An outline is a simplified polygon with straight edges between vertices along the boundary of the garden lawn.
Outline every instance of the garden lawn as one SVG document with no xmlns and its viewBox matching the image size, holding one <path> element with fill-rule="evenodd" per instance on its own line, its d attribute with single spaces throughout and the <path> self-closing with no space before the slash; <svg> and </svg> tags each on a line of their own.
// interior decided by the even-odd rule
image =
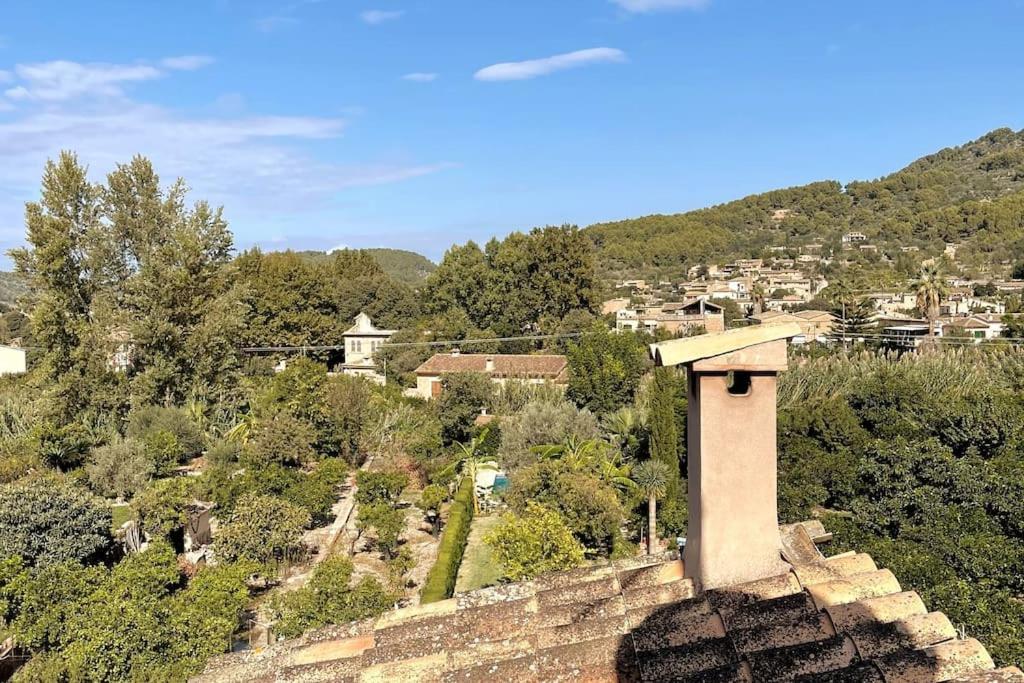
<svg viewBox="0 0 1024 683">
<path fill-rule="evenodd" d="M 478 516 L 473 520 L 466 548 L 456 581 L 456 592 L 460 593 L 496 584 L 503 575 L 503 567 L 493 558 L 491 550 L 483 541 L 484 536 L 492 530 L 501 520 L 500 515 Z"/>
</svg>

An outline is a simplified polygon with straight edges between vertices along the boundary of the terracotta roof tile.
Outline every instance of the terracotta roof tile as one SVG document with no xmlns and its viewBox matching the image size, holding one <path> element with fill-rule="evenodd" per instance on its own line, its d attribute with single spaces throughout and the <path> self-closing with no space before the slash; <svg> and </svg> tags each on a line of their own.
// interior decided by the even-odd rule
<svg viewBox="0 0 1024 683">
<path fill-rule="evenodd" d="M 565 378 L 568 364 L 566 356 L 560 355 L 518 354 L 486 354 L 440 353 L 435 355 L 416 368 L 415 374 L 432 376 L 450 373 L 465 372 L 487 373 L 495 377 L 512 378 L 540 378 L 560 380 Z M 493 370 L 487 371 L 488 359 L 493 360 Z"/>
<path fill-rule="evenodd" d="M 217 682 L 436 681 L 517 683 L 521 681 L 674 681 L 747 683 L 799 681 L 805 683 L 911 683 L 955 680 L 978 683 L 1024 683 L 1024 675 L 1015 668 L 996 670 L 984 646 L 972 639 L 962 640 L 942 613 L 929 613 L 916 593 L 902 592 L 894 576 L 865 555 L 847 554 L 828 559 L 810 556 L 812 561 L 796 564 L 790 572 L 759 581 L 701 592 L 684 574 L 676 553 L 602 563 L 525 582 L 475 591 L 431 605 L 392 611 L 371 622 L 331 627 L 254 652 L 215 658 L 198 682 Z M 825 533 L 809 524 L 803 531 L 815 539 Z"/>
</svg>

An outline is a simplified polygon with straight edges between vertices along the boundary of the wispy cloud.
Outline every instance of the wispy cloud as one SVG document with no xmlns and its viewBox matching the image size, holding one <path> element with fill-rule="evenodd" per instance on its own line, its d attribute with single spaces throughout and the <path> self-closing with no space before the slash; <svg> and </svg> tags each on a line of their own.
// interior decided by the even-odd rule
<svg viewBox="0 0 1024 683">
<path fill-rule="evenodd" d="M 137 64 L 133 65 L 92 63 L 80 63 L 62 60 L 18 65 L 13 69 L 19 84 L 5 91 L 6 96 L 15 100 L 62 101 L 86 95 L 113 97 L 121 95 L 123 84 L 156 79 L 162 75 L 161 70 L 151 65 Z"/>
<path fill-rule="evenodd" d="M 160 62 L 161 66 L 167 69 L 189 71 L 199 69 L 214 63 L 214 58 L 204 55 L 185 55 L 181 56 L 164 58 Z"/>
<path fill-rule="evenodd" d="M 371 25 L 378 25 L 390 21 L 396 20 L 400 18 L 404 15 L 404 11 L 400 10 L 367 10 L 360 13 L 360 17 L 364 23 Z"/>
<path fill-rule="evenodd" d="M 498 63 L 478 70 L 474 76 L 479 81 L 503 81 L 532 79 L 559 71 L 600 63 L 618 63 L 627 61 L 626 53 L 619 49 L 604 47 L 599 47 L 571 52 L 538 59 L 515 62 Z"/>
<path fill-rule="evenodd" d="M 695 10 L 702 9 L 710 4 L 710 0 L 609 0 L 613 3 L 619 6 L 628 12 L 635 13 L 646 13 L 669 10 L 680 10 L 684 9 Z"/>
<path fill-rule="evenodd" d="M 409 73 L 402 76 L 404 80 L 416 82 L 426 83 L 435 81 L 438 77 L 438 73 L 420 72 L 416 72 L 412 73 Z"/>
<path fill-rule="evenodd" d="M 323 0 L 296 0 L 281 6 L 272 14 L 256 19 L 254 23 L 257 30 L 264 33 L 271 33 L 288 26 L 300 23 L 296 15 L 302 8 L 306 6 L 320 3 Z"/>
<path fill-rule="evenodd" d="M 13 75 L 7 71 L 0 71 L 0 82 L 10 83 L 17 81 L 16 85 L 3 92 L 10 101 L 25 101 L 59 102 L 86 96 L 111 98 L 122 96 L 124 87 L 130 83 L 153 80 L 162 77 L 169 71 L 192 71 L 208 65 L 214 61 L 211 57 L 199 55 L 188 55 L 163 58 L 155 65 L 139 63 L 133 64 L 83 63 L 61 60 L 15 65 Z"/>
<path fill-rule="evenodd" d="M 218 113 L 197 115 L 140 101 L 130 96 L 130 84 L 159 76 L 160 69 L 135 65 L 89 65 L 60 61 L 60 68 L 18 65 L 14 70 L 18 85 L 33 97 L 12 100 L 17 106 L 0 124 L 0 242 L 20 237 L 20 205 L 38 192 L 39 175 L 47 158 L 53 158 L 63 149 L 72 149 L 98 175 L 139 153 L 150 157 L 164 178 L 185 177 L 198 196 L 226 206 L 230 217 L 251 224 L 322 206 L 345 188 L 391 183 L 442 171 L 453 164 L 394 158 L 359 160 L 324 160 L 307 152 L 311 142 L 335 140 L 347 132 L 348 121 L 341 117 L 302 116 L 268 116 L 219 110 L 215 105 L 205 109 Z M 86 88 L 73 88 L 66 84 L 73 73 L 92 84 Z M 12 101 L 0 97 L 0 104 Z"/>
</svg>

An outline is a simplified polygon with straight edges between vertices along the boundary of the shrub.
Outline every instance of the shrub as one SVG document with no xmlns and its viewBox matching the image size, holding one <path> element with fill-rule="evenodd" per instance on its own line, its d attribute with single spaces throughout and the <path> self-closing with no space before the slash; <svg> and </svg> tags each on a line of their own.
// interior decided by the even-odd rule
<svg viewBox="0 0 1024 683">
<path fill-rule="evenodd" d="M 146 533 L 155 538 L 167 538 L 174 532 L 183 528 L 187 521 L 187 509 L 193 498 L 195 482 L 184 476 L 166 479 L 156 480 L 138 494 L 131 503 L 136 516 Z"/>
<path fill-rule="evenodd" d="M 76 422 L 58 427 L 46 421 L 35 430 L 35 439 L 38 444 L 39 457 L 47 464 L 57 469 L 66 470 L 79 466 L 83 461 L 90 448 L 96 444 L 91 432 L 84 426 Z"/>
<path fill-rule="evenodd" d="M 174 468 L 186 460 L 186 452 L 174 434 L 169 431 L 162 429 L 148 432 L 145 436 L 143 442 L 146 455 L 154 465 L 155 472 L 159 476 L 168 476 L 173 473 Z"/>
<path fill-rule="evenodd" d="M 307 511 L 282 499 L 271 496 L 247 494 L 239 500 L 231 517 L 220 531 L 215 541 L 215 547 L 219 555 L 227 561 L 245 559 L 264 563 L 273 559 L 292 558 L 303 550 L 302 536 L 304 529 L 310 525 L 310 516 Z"/>
<path fill-rule="evenodd" d="M 257 467 L 275 463 L 291 466 L 300 466 L 313 462 L 317 454 L 313 446 L 315 434 L 307 423 L 285 412 L 278 412 L 267 418 L 262 418 L 256 421 L 249 442 L 243 450 L 241 461 L 248 467 Z"/>
<path fill-rule="evenodd" d="M 209 465 L 214 466 L 221 466 L 233 464 L 239 461 L 241 452 L 241 445 L 236 441 L 224 439 L 217 441 L 210 446 L 206 454 L 206 459 Z"/>
<path fill-rule="evenodd" d="M 529 450 L 535 446 L 564 443 L 570 436 L 583 441 L 596 438 L 600 435 L 597 419 L 587 409 L 581 410 L 565 400 L 557 402 L 545 400 L 528 403 L 520 412 L 501 421 L 501 441 L 498 451 L 499 460 L 506 469 L 516 469 L 536 462 L 538 457 Z"/>
<path fill-rule="evenodd" d="M 196 457 L 202 453 L 205 443 L 203 432 L 185 409 L 156 406 L 148 406 L 131 411 L 126 434 L 131 438 L 143 441 L 158 432 L 166 432 L 172 435 L 181 449 L 183 459 L 190 459 Z"/>
<path fill-rule="evenodd" d="M 381 501 L 394 502 L 408 484 L 408 474 L 395 470 L 373 471 L 362 470 L 357 473 L 356 480 L 357 490 L 355 495 L 357 503 L 364 504 L 370 504 Z"/>
<path fill-rule="evenodd" d="M 102 499 L 58 476 L 46 475 L 31 477 L 0 487 L 0 557 L 19 556 L 29 565 L 52 564 L 71 560 L 84 562 L 95 561 L 107 550 L 111 541 L 111 513 L 108 504 Z"/>
<path fill-rule="evenodd" d="M 437 558 L 430 570 L 421 590 L 421 602 L 425 604 L 445 599 L 453 594 L 457 576 L 468 538 L 473 517 L 473 483 L 467 476 L 462 482 L 448 511 L 448 518 L 440 544 Z"/>
<path fill-rule="evenodd" d="M 497 560 L 504 566 L 506 578 L 514 581 L 532 578 L 546 572 L 568 569 L 582 564 L 584 556 L 583 547 L 575 538 L 565 520 L 556 511 L 531 501 L 522 516 L 506 513 L 501 523 L 485 537 L 485 543 L 491 547 Z"/>
<path fill-rule="evenodd" d="M 144 488 L 154 474 L 155 464 L 142 445 L 133 439 L 117 439 L 92 451 L 86 464 L 85 468 L 91 487 L 101 495 L 113 498 L 130 498 Z"/>
<path fill-rule="evenodd" d="M 306 509 L 311 514 L 313 526 L 317 526 L 328 522 L 333 518 L 332 509 L 338 498 L 338 488 L 347 478 L 347 464 L 339 458 L 330 458 L 319 463 L 314 471 L 308 474 L 299 474 L 298 479 L 281 493 L 281 497 Z"/>
<path fill-rule="evenodd" d="M 315 568 L 307 584 L 300 589 L 276 595 L 271 599 L 269 610 L 275 621 L 274 631 L 279 637 L 294 638 L 311 629 L 376 616 L 387 610 L 398 598 L 371 576 L 366 576 L 355 586 L 351 585 L 353 567 L 348 557 L 336 556 L 326 559 Z"/>
<path fill-rule="evenodd" d="M 404 529 L 405 515 L 403 510 L 394 508 L 387 501 L 360 505 L 357 527 L 361 532 L 372 528 L 375 534 L 377 546 L 388 560 L 393 558 L 399 542 L 401 534 Z"/>
</svg>

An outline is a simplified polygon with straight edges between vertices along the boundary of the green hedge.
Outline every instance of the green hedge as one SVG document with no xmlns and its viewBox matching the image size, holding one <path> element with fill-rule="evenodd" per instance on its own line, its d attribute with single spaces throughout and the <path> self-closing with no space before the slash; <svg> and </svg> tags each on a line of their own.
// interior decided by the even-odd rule
<svg viewBox="0 0 1024 683">
<path fill-rule="evenodd" d="M 455 587 L 457 575 L 464 553 L 474 513 L 472 501 L 473 491 L 473 481 L 465 476 L 449 508 L 448 518 L 440 544 L 438 556 L 428 575 L 421 592 L 421 603 L 425 604 L 445 599 L 452 596 Z"/>
</svg>

